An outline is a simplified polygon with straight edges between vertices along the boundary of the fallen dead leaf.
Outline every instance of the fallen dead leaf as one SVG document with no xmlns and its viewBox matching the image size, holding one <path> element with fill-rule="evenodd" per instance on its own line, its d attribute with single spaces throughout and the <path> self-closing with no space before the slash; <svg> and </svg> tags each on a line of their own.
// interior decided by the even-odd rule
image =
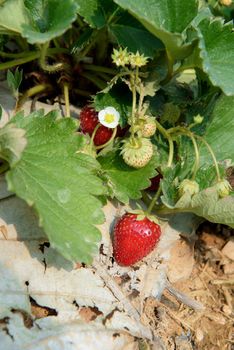
<svg viewBox="0 0 234 350">
<path fill-rule="evenodd" d="M 180 240 L 176 242 L 176 243 L 171 250 L 171 258 L 168 264 L 168 270 L 167 274 L 168 278 L 171 283 L 175 283 L 179 281 L 185 280 L 189 278 L 192 272 L 194 264 L 194 245 L 193 243 L 189 243 L 183 239 Z"/>
</svg>

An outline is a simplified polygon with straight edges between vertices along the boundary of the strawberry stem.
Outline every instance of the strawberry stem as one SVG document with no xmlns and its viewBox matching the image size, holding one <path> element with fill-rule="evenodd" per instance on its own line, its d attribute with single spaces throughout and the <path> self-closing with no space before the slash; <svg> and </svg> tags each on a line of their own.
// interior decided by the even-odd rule
<svg viewBox="0 0 234 350">
<path fill-rule="evenodd" d="M 116 75 L 118 72 L 114 69 L 110 68 L 97 65 L 91 64 L 83 64 L 82 67 L 83 68 L 86 70 L 88 70 L 98 72 L 106 73 L 112 75 Z"/>
<path fill-rule="evenodd" d="M 202 137 L 197 135 L 193 135 L 197 138 L 204 143 L 212 157 L 214 165 L 216 170 L 217 178 L 218 181 L 221 181 L 221 179 L 218 163 L 215 155 L 211 147 L 207 141 Z"/>
<path fill-rule="evenodd" d="M 171 167 L 172 165 L 174 154 L 174 146 L 173 141 L 171 137 L 171 136 L 166 129 L 164 129 L 162 125 L 155 119 L 155 122 L 160 133 L 168 140 L 169 146 L 169 154 L 168 158 L 167 167 Z"/>
<path fill-rule="evenodd" d="M 179 129 L 179 126 L 177 129 L 179 134 L 185 135 L 186 136 L 190 138 L 193 144 L 195 155 L 195 161 L 193 169 L 193 174 L 191 179 L 194 180 L 195 180 L 196 175 L 199 168 L 200 158 L 199 152 L 197 144 L 195 137 L 196 135 L 188 130 L 188 129 L 183 128 Z M 171 128 L 170 130 L 172 130 Z"/>
<path fill-rule="evenodd" d="M 65 104 L 66 114 L 65 116 L 69 118 L 70 118 L 70 109 L 69 94 L 69 87 L 67 83 L 65 83 L 63 87 L 64 91 L 64 96 Z"/>
<path fill-rule="evenodd" d="M 101 145 L 95 147 L 96 149 L 97 150 L 107 147 L 114 139 L 116 135 L 117 131 L 117 127 L 115 128 L 114 128 L 111 138 L 105 143 Z"/>
<path fill-rule="evenodd" d="M 136 89 L 134 75 L 131 75 L 130 80 L 131 84 L 132 96 L 132 105 L 131 122 L 131 138 L 134 139 L 134 126 L 133 128 L 135 121 L 136 105 Z"/>
<path fill-rule="evenodd" d="M 153 208 L 160 196 L 161 192 L 161 185 L 159 182 L 159 187 L 155 195 L 151 201 L 151 203 L 150 203 L 148 208 L 146 212 L 147 217 L 148 216 L 150 215 Z"/>
<path fill-rule="evenodd" d="M 51 64 L 53 65 L 48 64 L 46 60 L 47 52 L 49 48 L 49 42 L 47 42 L 41 46 L 41 52 L 39 60 L 40 67 L 45 71 L 49 72 L 50 73 L 55 73 L 65 68 L 64 62 L 63 64 L 62 62 Z"/>
<path fill-rule="evenodd" d="M 94 139 L 97 131 L 101 125 L 102 124 L 98 123 L 93 131 L 90 142 L 90 149 L 91 151 L 94 145 Z"/>
<path fill-rule="evenodd" d="M 45 91 L 46 90 L 51 90 L 51 85 L 47 84 L 39 84 L 29 89 L 23 94 L 19 100 L 17 100 L 14 112 L 17 113 L 15 112 L 19 111 L 22 106 L 26 100 L 30 97 L 32 97 L 40 93 Z"/>
</svg>

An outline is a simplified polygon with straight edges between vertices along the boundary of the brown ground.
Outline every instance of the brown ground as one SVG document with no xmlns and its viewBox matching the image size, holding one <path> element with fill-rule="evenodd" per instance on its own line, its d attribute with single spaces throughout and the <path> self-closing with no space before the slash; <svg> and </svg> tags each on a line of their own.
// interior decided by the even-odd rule
<svg viewBox="0 0 234 350">
<path fill-rule="evenodd" d="M 154 346 L 151 350 L 234 350 L 234 340 L 233 315 L 234 305 L 233 301 L 234 289 L 234 262 L 228 258 L 222 253 L 222 249 L 233 234 L 233 231 L 223 226 L 208 223 L 201 226 L 198 232 L 198 239 L 196 242 L 194 251 L 195 263 L 191 274 L 189 278 L 182 282 L 173 283 L 173 287 L 182 292 L 186 295 L 202 303 L 204 307 L 204 311 L 195 311 L 191 308 L 180 302 L 166 290 L 160 302 L 152 298 L 147 298 L 144 309 L 144 316 L 147 323 L 155 330 L 155 334 L 163 341 L 164 346 Z M 95 311 L 84 307 L 81 311 L 84 322 L 91 322 L 98 316 Z M 146 350 L 150 350 L 151 346 L 143 340 L 136 342 L 137 346 L 133 349 Z M 46 313 L 41 314 L 41 307 L 38 309 L 36 305 L 32 305 L 32 313 L 37 317 L 40 310 L 40 317 L 46 317 Z"/>
<path fill-rule="evenodd" d="M 190 278 L 185 281 L 174 284 L 174 287 L 200 302 L 204 305 L 205 311 L 195 311 L 181 303 L 166 290 L 160 304 L 153 299 L 149 299 L 146 304 L 145 311 L 157 329 L 157 333 L 163 340 L 166 345 L 168 350 L 174 349 L 185 350 L 195 349 L 210 350 L 234 350 L 233 306 L 234 284 L 234 262 L 224 256 L 221 250 L 230 237 L 232 233 L 228 228 L 210 225 L 204 225 L 200 228 L 199 237 L 195 246 L 195 264 Z"/>
</svg>

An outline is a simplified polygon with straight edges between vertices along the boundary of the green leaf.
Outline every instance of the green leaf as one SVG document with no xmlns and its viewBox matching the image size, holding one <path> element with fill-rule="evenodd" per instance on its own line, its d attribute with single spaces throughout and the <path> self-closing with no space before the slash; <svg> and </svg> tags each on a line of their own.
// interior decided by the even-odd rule
<svg viewBox="0 0 234 350">
<path fill-rule="evenodd" d="M 75 4 L 73 0 L 59 1 L 61 0 L 24 0 L 24 2 L 30 22 L 30 24 L 22 24 L 22 36 L 27 38 L 28 42 L 32 44 L 39 43 L 43 43 L 47 42 L 52 39 L 61 35 L 69 28 L 71 24 L 76 18 L 77 5 Z"/>
<path fill-rule="evenodd" d="M 131 108 L 132 100 L 131 102 L 132 97 L 130 92 L 126 85 L 120 84 L 119 85 L 115 85 L 109 92 L 105 93 L 100 93 L 96 94 L 93 102 L 95 107 L 95 110 L 99 111 L 109 106 L 111 106 L 115 108 L 120 114 L 120 126 L 123 127 L 127 124 L 127 121 L 128 117 L 131 113 Z"/>
<path fill-rule="evenodd" d="M 217 175 L 215 167 L 213 165 L 207 166 L 207 165 L 199 168 L 198 172 L 197 172 L 195 180 L 199 185 L 200 191 L 207 188 L 212 186 L 213 185 L 217 182 Z M 225 170 L 224 166 L 219 165 L 219 169 L 221 176 L 221 177 L 225 177 Z"/>
<path fill-rule="evenodd" d="M 72 54 L 73 54 L 80 51 L 81 50 L 90 43 L 94 33 L 94 30 L 91 28 L 87 28 L 86 31 L 81 34 L 76 42 L 72 45 L 71 49 L 70 49 Z"/>
<path fill-rule="evenodd" d="M 12 92 L 15 97 L 17 97 L 18 93 L 18 90 L 22 81 L 23 74 L 23 70 L 19 70 L 18 66 L 13 74 L 9 69 L 7 72 L 7 83 Z"/>
<path fill-rule="evenodd" d="M 0 131 L 0 157 L 8 162 L 13 166 L 18 162 L 21 157 L 23 151 L 25 147 L 27 142 L 25 136 L 24 138 L 25 132 L 23 129 L 18 128 L 13 124 L 8 124 L 1 128 Z"/>
<path fill-rule="evenodd" d="M 29 19 L 28 17 L 25 9 L 23 0 L 7 0 L 0 8 L 0 32 L 4 33 L 4 32 L 8 33 L 9 32 L 21 33 L 22 31 L 22 25 L 25 24 L 29 24 Z"/>
<path fill-rule="evenodd" d="M 163 1 L 159 0 L 148 0 L 144 1 L 126 0 L 115 0 L 116 3 L 126 10 L 127 10 L 141 22 L 148 30 L 162 41 L 167 49 L 170 53 L 171 57 L 176 58 L 182 58 L 188 56 L 192 49 L 191 44 L 184 44 L 184 35 L 182 34 L 197 14 L 197 0 L 167 0 Z"/>
<path fill-rule="evenodd" d="M 115 197 L 120 201 L 124 203 L 128 203 L 130 199 L 137 199 L 141 198 L 141 190 L 149 187 L 150 183 L 149 179 L 155 176 L 157 173 L 155 169 L 159 164 L 158 157 L 156 153 L 149 163 L 143 168 L 139 169 L 135 169 L 126 165 L 119 153 L 120 152 L 112 151 L 104 157 L 98 158 L 103 170 L 103 174 L 106 180 L 108 186 L 110 190 L 110 194 Z"/>
<path fill-rule="evenodd" d="M 178 183 L 179 185 L 178 176 L 178 172 L 180 168 L 180 166 L 178 165 L 175 167 L 166 168 L 163 173 L 163 179 L 160 181 L 162 190 L 162 194 L 161 199 L 164 205 L 170 208 L 174 208 L 174 206 L 176 203 L 178 196 Z"/>
<path fill-rule="evenodd" d="M 147 31 L 146 31 L 144 27 L 138 28 L 131 26 L 123 24 L 117 24 L 110 25 L 110 30 L 112 34 L 116 39 L 118 44 L 123 47 L 127 47 L 129 52 L 135 53 L 138 51 L 146 56 L 146 57 L 153 58 L 158 50 L 164 47 L 160 40 Z"/>
<path fill-rule="evenodd" d="M 234 83 L 233 85 L 234 77 L 234 34 L 232 30 L 232 23 L 224 24 L 221 19 L 216 19 L 211 22 L 207 19 L 203 19 L 197 28 L 197 32 L 199 37 L 199 47 L 200 51 L 199 54 L 201 61 L 200 65 L 204 71 L 208 74 L 211 81 L 213 85 L 221 88 L 226 95 L 234 95 Z"/>
<path fill-rule="evenodd" d="M 76 2 L 79 6 L 78 12 L 91 27 L 96 28 L 100 28 L 104 27 L 107 23 L 108 18 L 108 14 L 114 12 L 115 8 L 116 10 L 116 5 L 114 4 L 112 0 L 75 0 Z"/>
<path fill-rule="evenodd" d="M 218 161 L 223 161 L 231 158 L 232 164 L 234 161 L 234 121 L 233 117 L 234 113 L 234 97 L 222 95 L 217 101 L 215 107 L 211 116 L 210 123 L 207 127 L 204 135 L 203 135 L 213 150 Z M 201 165 L 205 165 L 212 164 L 212 159 L 206 147 L 201 143 L 200 152 L 200 159 Z"/>
<path fill-rule="evenodd" d="M 53 113 L 43 117 L 35 113 L 27 118 L 18 115 L 14 120 L 17 126 L 25 129 L 28 143 L 18 164 L 8 172 L 7 179 L 9 188 L 30 205 L 34 207 L 38 213 L 40 222 L 53 246 L 68 259 L 75 261 L 91 262 L 94 255 L 97 251 L 97 245 L 102 235 L 95 226 L 102 223 L 104 219 L 101 202 L 97 197 L 106 193 L 102 182 L 96 175 L 96 169 L 99 165 L 93 157 L 77 152 L 83 143 L 83 136 L 76 135 L 76 123 L 70 118 L 56 120 Z"/>
<path fill-rule="evenodd" d="M 181 200 L 176 204 L 175 208 L 184 209 L 188 212 L 192 212 L 197 215 L 205 218 L 211 222 L 225 224 L 231 226 L 229 227 L 234 227 L 234 196 L 228 196 L 224 198 L 219 198 L 217 191 L 213 186 L 202 191 L 190 198 L 190 203 L 186 202 L 184 206 Z"/>
</svg>

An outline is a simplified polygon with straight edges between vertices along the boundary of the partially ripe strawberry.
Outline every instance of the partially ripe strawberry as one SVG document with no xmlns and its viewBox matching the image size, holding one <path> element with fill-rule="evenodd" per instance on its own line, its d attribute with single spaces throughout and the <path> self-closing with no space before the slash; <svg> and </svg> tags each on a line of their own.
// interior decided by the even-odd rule
<svg viewBox="0 0 234 350">
<path fill-rule="evenodd" d="M 87 105 L 81 110 L 80 115 L 80 127 L 83 133 L 88 134 L 91 136 L 95 128 L 99 122 L 98 117 L 98 113 L 91 107 Z M 108 128 L 102 125 L 98 128 L 98 129 L 95 135 L 94 140 L 94 144 L 97 146 L 102 145 L 109 141 L 112 135 L 113 131 L 113 129 Z"/>
<path fill-rule="evenodd" d="M 151 159 L 153 155 L 154 150 L 153 145 L 149 139 L 145 138 L 139 138 L 137 139 L 128 139 L 124 140 L 121 153 L 124 161 L 128 165 L 135 168 L 141 168 L 147 165 Z"/>
<path fill-rule="evenodd" d="M 159 187 L 160 181 L 163 178 L 161 174 L 159 174 L 154 177 L 150 179 L 151 183 L 151 185 L 146 189 L 152 191 L 157 191 Z"/>
<path fill-rule="evenodd" d="M 117 263 L 122 266 L 129 266 L 134 264 L 139 261 L 146 256 L 153 250 L 157 243 L 159 239 L 161 234 L 161 230 L 160 226 L 146 217 L 140 220 L 137 217 L 139 216 L 137 214 L 127 213 L 121 217 L 115 226 L 114 230 L 113 247 L 114 257 Z"/>
</svg>

